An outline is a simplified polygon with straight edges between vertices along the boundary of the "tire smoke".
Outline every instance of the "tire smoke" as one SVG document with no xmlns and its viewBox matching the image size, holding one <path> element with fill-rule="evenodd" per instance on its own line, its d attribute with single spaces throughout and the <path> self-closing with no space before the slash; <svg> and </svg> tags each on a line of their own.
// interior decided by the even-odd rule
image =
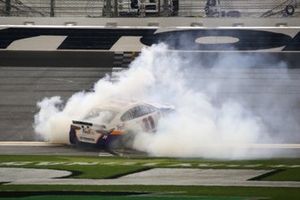
<svg viewBox="0 0 300 200">
<path fill-rule="evenodd" d="M 45 140 L 52 142 L 68 143 L 68 136 L 69 126 L 72 120 L 83 118 L 91 108 L 104 104 L 110 99 L 121 98 L 160 103 L 173 105 L 177 111 L 160 120 L 155 134 L 137 133 L 133 143 L 133 148 L 147 152 L 152 156 L 191 157 L 217 158 L 224 159 L 244 159 L 277 156 L 270 150 L 253 154 L 254 149 L 247 146 L 248 144 L 267 143 L 276 143 L 284 140 L 288 136 L 282 137 L 278 135 L 285 128 L 279 125 L 278 121 L 282 120 L 281 125 L 290 122 L 289 126 L 298 126 L 296 122 L 285 121 L 283 116 L 278 118 L 269 116 L 275 111 L 274 107 L 284 107 L 285 112 L 292 108 L 290 100 L 274 105 L 274 95 L 266 96 L 264 92 L 255 96 L 249 96 L 249 90 L 256 88 L 258 83 L 253 76 L 260 76 L 255 68 L 264 58 L 248 55 L 220 56 L 212 59 L 214 63 L 209 67 L 193 56 L 186 55 L 182 56 L 177 52 L 168 50 L 167 45 L 160 44 L 143 49 L 141 55 L 132 62 L 129 69 L 117 73 L 118 82 L 111 82 L 109 75 L 95 83 L 93 92 L 80 92 L 75 94 L 65 103 L 58 97 L 46 98 L 37 104 L 41 111 L 35 115 L 34 124 L 35 132 Z M 285 64 L 280 62 L 273 66 L 288 82 L 288 77 Z M 281 84 L 267 88 L 268 92 L 279 88 Z M 254 92 L 259 93 L 256 89 Z"/>
</svg>

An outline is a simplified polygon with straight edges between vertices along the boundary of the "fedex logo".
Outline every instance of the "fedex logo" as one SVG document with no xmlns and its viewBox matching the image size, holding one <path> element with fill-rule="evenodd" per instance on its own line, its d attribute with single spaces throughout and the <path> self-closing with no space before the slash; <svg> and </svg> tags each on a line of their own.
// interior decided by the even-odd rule
<svg viewBox="0 0 300 200">
<path fill-rule="evenodd" d="M 28 28 L 8 28 L 0 30 L 0 49 L 5 49 L 14 42 L 28 38 L 32 38 L 40 36 L 64 36 L 66 37 L 60 44 L 57 49 L 92 50 L 109 50 L 118 42 L 120 38 L 129 36 L 138 38 L 138 42 L 143 45 L 150 46 L 157 43 L 162 42 L 166 43 L 172 50 L 213 51 L 230 51 L 234 50 L 241 51 L 259 51 L 264 50 L 289 51 L 300 51 L 300 29 L 295 28 L 251 29 L 227 28 L 217 29 L 209 29 L 203 28 L 182 30 L 184 29 L 178 29 L 171 31 L 164 31 L 154 28 L 138 28 L 140 29 L 132 28 L 92 28 L 39 28 L 32 27 Z M 218 38 L 226 38 L 224 41 L 218 42 Z M 210 38 L 214 38 L 214 40 L 209 41 Z"/>
</svg>

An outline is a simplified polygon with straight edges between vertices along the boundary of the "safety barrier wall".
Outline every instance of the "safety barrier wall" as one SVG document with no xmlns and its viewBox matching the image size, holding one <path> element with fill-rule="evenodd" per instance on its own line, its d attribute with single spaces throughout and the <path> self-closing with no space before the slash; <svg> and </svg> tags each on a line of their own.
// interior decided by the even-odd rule
<svg viewBox="0 0 300 200">
<path fill-rule="evenodd" d="M 141 27 L 137 28 L 121 27 L 114 27 L 110 28 L 100 27 L 73 27 L 51 26 L 10 26 L 6 27 L 2 26 L 0 30 L 0 66 L 26 66 L 71 67 L 127 67 L 130 62 L 139 54 L 143 46 L 150 46 L 161 41 L 168 45 L 171 50 L 175 50 L 184 55 L 197 54 L 198 61 L 205 62 L 206 57 L 215 57 L 219 55 L 246 54 L 245 55 L 251 54 L 264 55 L 264 57 L 272 56 L 276 62 L 284 61 L 292 68 L 299 67 L 300 59 L 300 27 L 252 27 L 194 28 L 186 29 L 176 28 L 172 31 L 166 31 L 162 28 L 154 27 Z M 268 64 L 261 63 L 263 67 Z"/>
<path fill-rule="evenodd" d="M 34 67 L 94 67 L 99 67 L 112 68 L 114 60 L 114 52 L 105 51 L 105 52 L 78 51 L 26 51 L 18 50 L 10 51 L 0 50 L 0 66 L 29 67 L 27 66 Z"/>
</svg>

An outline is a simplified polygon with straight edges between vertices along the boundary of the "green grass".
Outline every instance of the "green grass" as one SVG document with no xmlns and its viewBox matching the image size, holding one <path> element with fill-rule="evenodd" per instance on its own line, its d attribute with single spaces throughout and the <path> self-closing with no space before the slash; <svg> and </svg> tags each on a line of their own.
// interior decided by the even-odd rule
<svg viewBox="0 0 300 200">
<path fill-rule="evenodd" d="M 50 195 L 48 193 L 53 191 L 53 195 L 60 193 L 57 191 L 84 191 L 87 196 L 90 192 L 99 192 L 99 195 L 104 192 L 104 196 L 108 192 L 137 192 L 148 193 L 152 195 L 156 195 L 159 197 L 163 195 L 181 197 L 192 197 L 212 199 L 235 199 L 264 199 L 281 200 L 285 199 L 294 200 L 298 200 L 300 196 L 300 192 L 299 188 L 275 188 L 253 187 L 217 187 L 213 186 L 209 187 L 197 186 L 144 186 L 140 185 L 136 186 L 72 186 L 70 185 L 64 186 L 46 185 L 4 185 L 0 185 L 0 196 L 7 196 L 7 192 L 6 194 L 5 191 L 12 191 L 16 195 L 18 191 L 27 191 L 29 197 L 34 191 L 41 192 L 48 192 L 46 195 Z M 67 196 L 65 195 L 60 195 L 61 196 Z M 4 198 L 0 198 L 1 200 Z"/>
<path fill-rule="evenodd" d="M 71 156 L 14 156 L 0 155 L 0 167 L 15 167 L 68 170 L 73 172 L 73 178 L 112 178 L 139 171 L 151 168 L 159 167 L 166 168 L 201 168 L 224 169 L 276 169 L 277 173 L 272 173 L 268 176 L 259 177 L 258 180 L 282 181 L 300 181 L 300 159 L 281 159 L 234 161 L 195 159 L 150 158 L 132 157 L 93 157 Z M 112 199 L 119 200 L 120 198 L 128 200 L 134 200 L 138 198 L 139 200 L 158 199 L 174 199 L 192 200 L 190 199 L 225 200 L 268 199 L 277 200 L 287 199 L 292 200 L 298 200 L 300 196 L 300 192 L 299 188 L 275 188 L 253 187 L 221 187 L 213 186 L 209 187 L 203 186 L 147 186 L 139 185 L 101 186 L 71 185 L 7 185 L 0 182 L 0 200 L 17 199 L 23 200 L 46 199 L 54 199 L 61 200 L 70 199 L 74 200 L 85 199 L 97 199 L 100 194 L 100 199 Z M 121 193 L 129 193 L 127 192 L 140 193 L 146 193 L 151 196 L 136 196 L 118 195 Z M 17 198 L 20 192 L 26 195 L 24 197 Z M 84 193 L 85 195 L 80 194 L 73 196 L 74 192 Z M 58 193 L 61 198 L 57 197 Z M 8 197 L 12 194 L 12 198 Z"/>
<path fill-rule="evenodd" d="M 142 195 L 136 195 L 134 196 L 130 195 L 126 196 L 122 195 L 116 195 L 112 196 L 106 195 L 108 196 L 93 194 L 95 195 L 67 195 L 63 196 L 57 195 L 49 195 L 29 196 L 21 198 L 23 200 L 53 200 L 54 198 L 57 200 L 100 200 L 98 199 L 105 200 L 152 200 L 150 199 L 163 200 L 167 199 L 174 200 L 246 200 L 246 198 L 238 197 L 219 197 L 199 196 L 195 197 L 191 196 L 167 196 L 147 195 L 148 196 Z M 15 197 L 13 198 L 2 198 L 0 197 L 1 200 L 7 200 L 16 199 Z"/>
<path fill-rule="evenodd" d="M 73 178 L 92 178 L 96 179 L 101 178 L 112 178 L 131 173 L 157 167 L 170 168 L 201 168 L 224 169 L 280 169 L 280 171 L 269 176 L 261 178 L 260 180 L 287 181 L 300 181 L 300 158 L 292 159 L 280 159 L 258 160 L 253 160 L 239 161 L 235 160 L 231 161 L 195 159 L 183 159 L 161 158 L 144 158 L 134 157 L 130 158 L 118 157 L 93 157 L 71 156 L 29 156 L 25 155 L 15 156 L 0 155 L 0 167 L 19 167 L 30 168 L 51 169 L 55 169 L 73 171 Z M 14 164 L 22 164 L 22 162 L 29 162 L 22 165 L 17 166 Z M 147 165 L 153 163 L 156 165 Z M 19 162 L 17 163 L 10 163 L 12 162 Z"/>
<path fill-rule="evenodd" d="M 268 176 L 262 179 L 262 180 L 273 181 L 299 181 L 300 179 L 300 172 L 299 168 L 295 168 L 297 169 L 289 169 L 281 170 L 277 173 L 273 174 L 272 176 Z"/>
</svg>

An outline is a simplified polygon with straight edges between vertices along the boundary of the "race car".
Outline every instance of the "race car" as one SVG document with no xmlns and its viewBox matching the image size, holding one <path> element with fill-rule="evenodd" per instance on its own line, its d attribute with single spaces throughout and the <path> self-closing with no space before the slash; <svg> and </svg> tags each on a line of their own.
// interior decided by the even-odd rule
<svg viewBox="0 0 300 200">
<path fill-rule="evenodd" d="M 108 148 L 117 146 L 128 147 L 130 146 L 130 141 L 134 135 L 140 132 L 155 133 L 159 119 L 175 109 L 171 106 L 164 106 L 141 102 L 127 101 L 111 101 L 106 104 L 92 109 L 82 120 L 73 120 L 69 132 L 69 140 L 71 144 L 78 145 L 84 145 L 89 144 L 97 147 Z"/>
</svg>

